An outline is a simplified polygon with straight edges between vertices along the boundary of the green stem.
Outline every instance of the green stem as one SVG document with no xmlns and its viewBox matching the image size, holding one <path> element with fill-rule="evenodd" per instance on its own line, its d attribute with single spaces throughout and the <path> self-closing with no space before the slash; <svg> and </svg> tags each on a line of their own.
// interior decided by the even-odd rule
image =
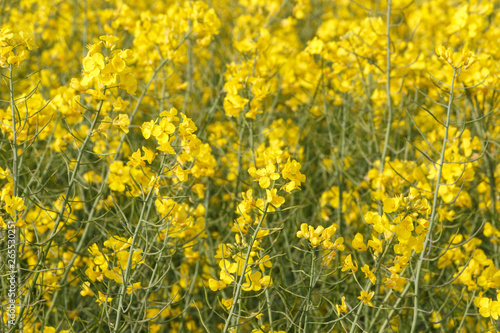
<svg viewBox="0 0 500 333">
<path fill-rule="evenodd" d="M 390 138 L 392 122 L 393 115 L 391 93 L 391 43 L 390 34 L 391 22 L 390 18 L 391 14 L 391 0 L 388 0 L 386 27 L 387 48 L 386 53 L 387 53 L 386 58 L 387 65 L 386 72 L 386 91 L 388 107 L 388 116 L 385 134 L 384 143 L 379 169 L 381 174 L 384 170 L 385 160 L 387 154 L 389 138 Z"/>
<path fill-rule="evenodd" d="M 390 36 L 391 20 L 391 11 L 392 1 L 388 0 L 387 10 L 386 15 L 386 40 L 387 44 L 386 55 L 386 90 L 388 109 L 388 116 L 385 134 L 384 143 L 379 168 L 380 175 L 384 172 L 385 163 L 385 159 L 387 154 L 389 143 L 388 145 L 391 132 L 392 120 L 393 115 L 391 93 L 390 89 L 391 75 L 391 40 Z M 361 312 L 364 306 L 363 302 L 361 301 L 350 331 L 352 333 L 353 333 L 361 314 Z M 387 251 L 385 251 L 379 261 L 376 269 L 375 270 L 377 273 L 379 268 L 384 256 Z M 371 282 L 369 281 L 365 290 L 366 292 L 371 285 Z M 379 215 L 382 215 L 382 207 L 379 207 Z M 392 237 L 391 240 L 392 243 Z"/>
<path fill-rule="evenodd" d="M 96 197 L 93 204 L 84 230 L 74 254 L 66 267 L 59 284 L 61 285 L 65 284 L 70 272 L 71 267 L 73 267 L 74 261 L 78 258 L 79 254 L 85 245 L 85 241 L 88 234 L 90 234 L 92 225 L 90 222 L 93 218 L 96 211 L 108 179 L 110 174 L 109 169 L 103 182 L 99 192 Z M 132 123 L 144 98 L 147 91 L 159 72 L 169 60 L 165 57 L 155 70 L 153 74 L 143 90 L 130 116 L 130 122 Z M 45 316 L 45 322 L 47 322 L 58 297 L 60 289 L 57 289 L 53 295 L 50 307 Z M 121 148 L 126 138 L 126 134 L 123 134 L 118 145 L 112 162 L 117 161 L 120 154 Z"/>
<path fill-rule="evenodd" d="M 19 173 L 18 166 L 19 168 L 18 153 L 17 139 L 16 116 L 16 108 L 14 96 L 13 69 L 13 65 L 9 65 L 9 89 L 10 99 L 12 118 L 12 126 L 13 140 L 11 146 L 13 153 L 13 168 L 12 172 L 13 184 L 13 196 L 17 198 L 19 190 L 18 191 L 19 184 L 18 177 Z M 18 291 L 21 284 L 21 271 L 20 258 L 19 254 L 18 245 L 20 248 L 20 231 L 16 226 L 15 230 L 15 243 L 14 247 L 16 248 L 15 255 L 16 272 L 17 286 Z M 15 226 L 18 220 L 18 212 L 17 209 L 14 213 L 13 222 Z M 14 331 L 16 326 L 14 324 Z M 20 116 L 18 120 L 21 120 Z"/>
<path fill-rule="evenodd" d="M 472 294 L 472 296 L 467 304 L 467 306 L 464 312 L 464 314 L 462 318 L 459 326 L 456 331 L 457 332 L 461 332 L 461 329 L 464 324 L 464 323 L 466 319 L 468 310 L 473 302 L 474 298 L 475 298 L 476 290 L 474 290 Z"/>
<path fill-rule="evenodd" d="M 13 193 L 14 197 L 18 195 L 18 165 L 17 140 L 16 117 L 16 107 L 14 98 L 13 75 L 13 67 L 11 64 L 9 67 L 9 81 L 10 99 L 12 118 L 12 122 L 13 140 L 12 144 L 13 156 L 13 166 L 12 175 L 14 183 Z M 17 219 L 17 213 L 16 216 Z"/>
<path fill-rule="evenodd" d="M 306 333 L 307 331 L 307 325 L 308 321 L 309 313 L 311 306 L 310 301 L 311 303 L 311 295 L 314 285 L 314 275 L 315 271 L 314 262 L 314 248 L 311 252 L 311 269 L 310 276 L 309 285 L 306 303 L 306 309 L 305 314 L 304 327 L 303 332 Z"/>
<path fill-rule="evenodd" d="M 379 270 L 387 253 L 388 253 L 391 248 L 393 240 L 394 240 L 394 234 L 393 234 L 390 239 L 388 243 L 380 257 L 375 267 L 374 272 L 374 273 L 378 273 Z M 351 328 L 350 332 L 353 333 L 356 326 L 358 326 L 357 323 L 361 314 L 361 311 L 363 307 L 364 303 L 360 300 L 360 307 L 357 312 Z M 370 288 L 372 284 L 370 280 L 368 280 L 364 290 L 366 291 Z"/>
<path fill-rule="evenodd" d="M 134 248 L 137 240 L 138 235 L 141 230 L 142 223 L 147 216 L 145 218 L 146 207 L 148 207 L 148 203 L 154 192 L 154 185 L 152 185 L 148 193 L 143 206 L 141 212 L 138 223 L 134 233 L 132 241 L 130 245 L 129 256 L 128 256 L 126 269 L 123 278 L 123 282 L 119 294 L 119 298 L 117 310 L 117 315 L 115 323 L 115 332 L 118 332 L 121 318 L 121 314 L 123 307 L 122 305 L 129 282 L 133 254 L 135 250 Z M 163 170 L 163 164 L 160 169 Z M 161 172 L 160 174 L 157 178 L 161 176 Z"/>
<path fill-rule="evenodd" d="M 20 320 L 26 308 L 23 304 L 28 304 L 29 297 L 33 293 L 38 277 L 43 270 L 41 268 L 45 259 L 48 254 L 53 241 L 58 232 L 59 226 L 62 220 L 69 200 L 68 199 L 76 179 L 76 175 L 78 171 L 87 145 L 97 124 L 101 110 L 103 105 L 103 101 L 101 101 L 96 114 L 89 130 L 89 133 L 84 140 L 80 148 L 75 166 L 71 175 L 69 184 L 64 197 L 62 205 L 55 222 L 53 230 L 46 242 L 46 244 L 38 261 L 33 270 L 35 272 L 28 292 L 27 292 L 23 302 L 20 306 L 19 314 L 14 325 L 14 329 L 20 324 Z"/>
<path fill-rule="evenodd" d="M 256 239 L 261 226 L 266 216 L 269 204 L 267 203 L 264 210 L 262 215 L 252 237 L 251 241 L 248 245 L 248 248 L 243 267 L 239 280 L 236 287 L 236 291 L 234 295 L 233 300 L 229 314 L 227 319 L 226 319 L 224 328 L 222 333 L 227 333 L 232 318 L 234 314 L 235 308 L 237 303 L 239 303 L 239 298 L 241 291 L 242 286 L 249 260 L 253 245 Z"/>
<path fill-rule="evenodd" d="M 452 82 L 450 87 L 449 100 L 447 108 L 447 112 L 444 135 L 436 183 L 430 220 L 428 232 L 425 239 L 422 251 L 417 264 L 415 282 L 414 309 L 412 325 L 410 333 L 414 333 L 416 329 L 419 309 L 420 277 L 422 265 L 431 237 L 437 210 L 438 197 L 443 166 L 445 161 L 445 153 L 449 130 L 450 122 L 451 108 L 453 100 L 453 92 L 457 69 L 454 67 Z"/>
<path fill-rule="evenodd" d="M 388 324 L 393 314 L 396 310 L 396 308 L 399 304 L 404 298 L 411 285 L 412 284 L 408 283 L 407 284 L 405 288 L 396 301 L 389 312 L 384 322 L 380 328 L 378 333 L 383 333 L 387 324 Z M 392 294 L 393 290 L 391 289 L 384 300 L 382 304 L 387 304 L 386 302 L 388 301 Z M 373 325 L 380 311 L 380 308 L 379 308 L 368 330 L 369 332 Z"/>
</svg>

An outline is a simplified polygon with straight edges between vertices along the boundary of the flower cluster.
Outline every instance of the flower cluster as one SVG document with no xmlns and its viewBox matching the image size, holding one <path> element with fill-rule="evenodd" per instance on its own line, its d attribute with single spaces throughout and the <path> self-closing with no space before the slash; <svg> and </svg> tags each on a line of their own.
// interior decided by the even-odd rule
<svg viewBox="0 0 500 333">
<path fill-rule="evenodd" d="M 7 331 L 48 332 L 112 331 L 117 332 L 339 332 L 350 331 L 397 332 L 440 331 L 481 332 L 498 330 L 500 277 L 500 149 L 499 104 L 500 74 L 500 12 L 494 0 L 377 1 L 275 0 L 105 1 L 0 1 L 0 162 L 0 259 L 2 328 Z"/>
</svg>

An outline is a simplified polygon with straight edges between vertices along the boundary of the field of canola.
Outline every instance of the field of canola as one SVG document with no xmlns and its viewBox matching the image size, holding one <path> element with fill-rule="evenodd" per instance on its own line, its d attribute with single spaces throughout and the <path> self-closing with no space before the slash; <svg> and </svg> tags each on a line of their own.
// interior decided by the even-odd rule
<svg viewBox="0 0 500 333">
<path fill-rule="evenodd" d="M 495 0 L 95 0 L 1 0 L 0 13 L 0 332 L 197 332 L 250 333 L 411 332 L 500 332 L 500 2 Z"/>
</svg>

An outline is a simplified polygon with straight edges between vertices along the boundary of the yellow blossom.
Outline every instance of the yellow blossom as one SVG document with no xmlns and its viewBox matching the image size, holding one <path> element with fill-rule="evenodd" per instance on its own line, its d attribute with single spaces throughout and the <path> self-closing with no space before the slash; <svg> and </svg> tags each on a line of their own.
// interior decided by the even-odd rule
<svg viewBox="0 0 500 333">
<path fill-rule="evenodd" d="M 370 270 L 370 268 L 366 263 L 361 269 L 362 272 L 365 273 L 365 278 L 367 278 L 372 282 L 370 283 L 375 284 L 376 282 L 376 277 L 374 274 L 374 269 L 372 270 Z"/>
<path fill-rule="evenodd" d="M 341 304 L 339 306 L 337 303 L 336 307 L 337 313 L 340 317 L 341 312 L 342 313 L 347 313 L 347 307 L 345 301 L 345 296 L 342 296 L 341 300 Z"/>
<path fill-rule="evenodd" d="M 351 255 L 348 255 L 345 260 L 342 268 L 342 272 L 351 270 L 350 274 L 351 273 L 353 273 L 357 271 L 358 270 L 358 266 L 356 262 L 357 261 L 353 261 Z"/>
<path fill-rule="evenodd" d="M 113 125 L 120 128 L 124 133 L 128 133 L 129 131 L 128 127 L 130 124 L 130 120 L 127 114 L 121 114 L 113 120 Z"/>
<path fill-rule="evenodd" d="M 15 216 L 15 211 L 21 211 L 27 208 L 24 204 L 24 200 L 22 198 L 15 196 L 5 196 L 4 200 L 5 204 L 4 208 L 11 216 Z"/>
<path fill-rule="evenodd" d="M 363 240 L 363 236 L 361 233 L 357 233 L 355 236 L 355 237 L 352 242 L 352 245 L 355 250 L 360 251 L 366 251 L 368 247 L 367 246 L 364 242 Z"/>
<path fill-rule="evenodd" d="M 360 294 L 360 296 L 358 296 L 358 299 L 362 300 L 364 304 L 368 305 L 372 307 L 373 307 L 371 300 L 372 299 L 374 295 L 374 291 L 368 292 L 362 290 Z"/>
</svg>

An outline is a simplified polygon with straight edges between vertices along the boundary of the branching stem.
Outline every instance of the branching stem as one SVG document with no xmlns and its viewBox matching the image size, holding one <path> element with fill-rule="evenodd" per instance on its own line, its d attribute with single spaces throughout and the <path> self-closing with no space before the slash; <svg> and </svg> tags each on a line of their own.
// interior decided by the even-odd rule
<svg viewBox="0 0 500 333">
<path fill-rule="evenodd" d="M 410 333 L 414 333 L 416 331 L 419 308 L 420 286 L 420 278 L 423 262 L 431 237 L 437 211 L 439 190 L 443 167 L 445 160 L 445 153 L 448 139 L 450 122 L 452 104 L 453 100 L 453 92 L 455 81 L 457 74 L 457 70 L 455 67 L 454 69 L 451 86 L 450 85 L 449 99 L 447 107 L 447 111 L 444 135 L 440 157 L 440 162 L 438 165 L 438 171 L 434 193 L 433 202 L 429 224 L 428 232 L 425 239 L 422 251 L 418 260 L 416 269 L 415 282 L 414 309 L 412 325 Z"/>
</svg>

